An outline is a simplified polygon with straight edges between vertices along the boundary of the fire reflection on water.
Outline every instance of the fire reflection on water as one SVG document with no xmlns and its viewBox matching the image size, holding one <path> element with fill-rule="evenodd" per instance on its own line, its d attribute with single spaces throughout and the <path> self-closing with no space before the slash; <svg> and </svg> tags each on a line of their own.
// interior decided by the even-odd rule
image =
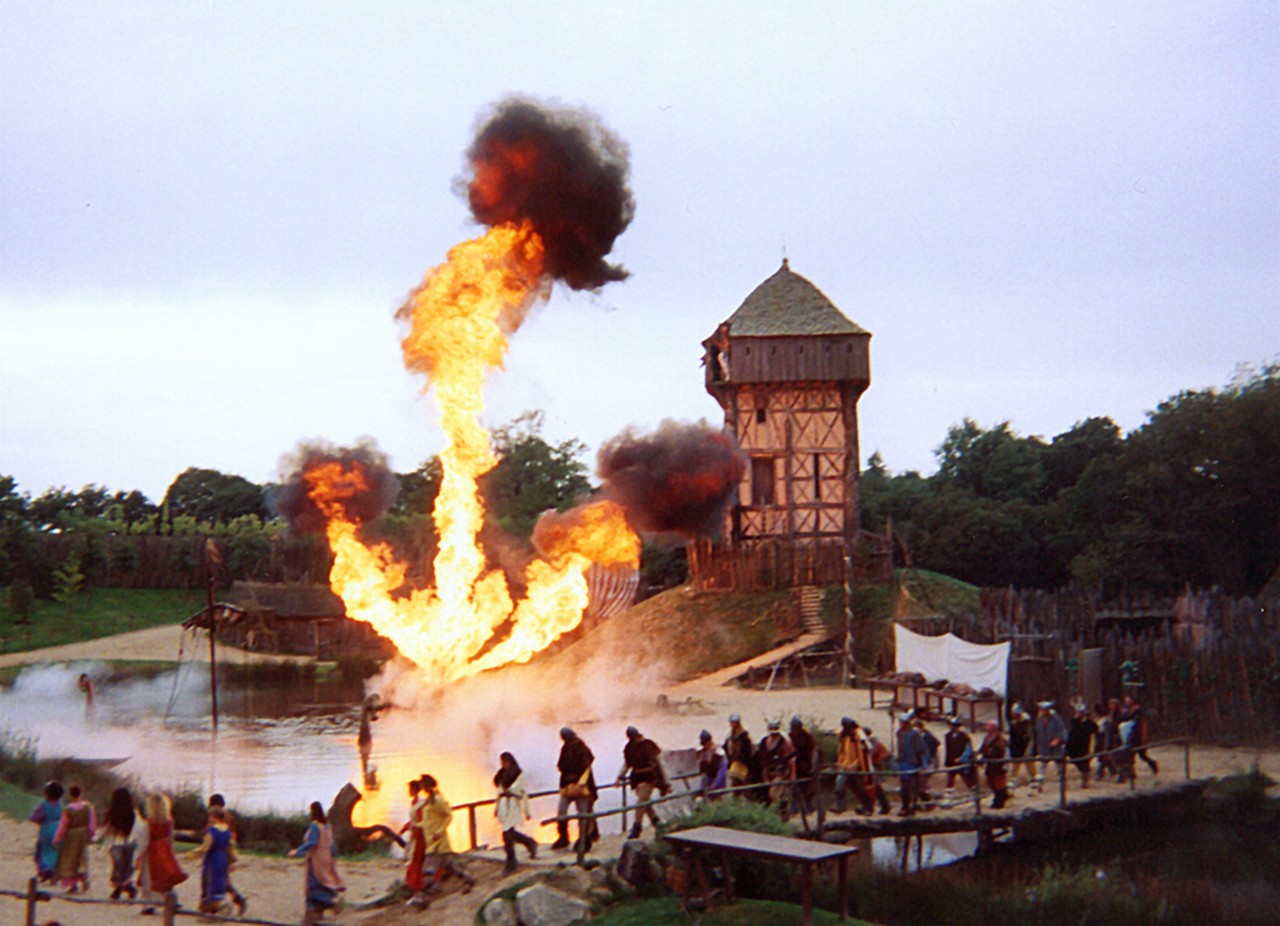
<svg viewBox="0 0 1280 926">
<path fill-rule="evenodd" d="M 81 672 L 103 677 L 103 667 L 85 663 L 24 668 L 9 691 L 0 690 L 0 736 L 13 743 L 32 747 L 40 757 L 68 756 L 112 765 L 139 790 L 194 791 L 206 796 L 218 790 L 239 812 L 303 813 L 313 799 L 328 805 L 345 783 L 353 783 L 364 795 L 352 815 L 356 825 L 386 824 L 397 830 L 408 816 L 407 781 L 428 772 L 438 779 L 443 794 L 455 805 L 493 798 L 492 778 L 500 751 L 513 751 L 524 766 L 529 791 L 552 791 L 557 785 L 558 724 L 524 721 L 509 704 L 505 723 L 447 723 L 430 707 L 383 710 L 373 727 L 372 763 L 379 787 L 364 787 L 356 741 L 359 694 L 342 704 L 316 705 L 317 689 L 284 688 L 269 682 L 220 687 L 221 720 L 217 737 L 210 733 L 207 679 L 192 671 L 177 679 L 172 671 L 150 679 L 100 683 L 91 710 L 75 685 Z M 533 820 L 525 828 L 543 842 L 555 837 L 551 826 L 539 832 L 538 821 L 555 813 L 554 796 L 533 802 Z M 496 845 L 501 839 L 490 805 L 476 810 L 478 842 Z M 471 844 L 467 813 L 456 813 L 450 834 L 456 848 L 465 849 Z M 603 782 L 613 772 L 611 756 L 597 765 Z M 97 804 L 105 805 L 108 795 L 89 795 Z M 623 733 L 610 727 L 609 737 L 620 742 Z M 269 703 L 275 716 L 261 716 Z"/>
</svg>

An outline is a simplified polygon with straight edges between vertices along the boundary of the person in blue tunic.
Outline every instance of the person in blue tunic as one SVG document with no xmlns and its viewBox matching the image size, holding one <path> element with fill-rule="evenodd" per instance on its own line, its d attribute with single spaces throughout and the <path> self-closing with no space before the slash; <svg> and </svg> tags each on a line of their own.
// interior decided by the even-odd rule
<svg viewBox="0 0 1280 926">
<path fill-rule="evenodd" d="M 913 815 L 918 809 L 921 773 L 927 768 L 929 759 L 927 745 L 920 731 L 914 724 L 914 712 L 908 712 L 900 718 L 897 736 L 897 747 L 896 764 L 900 779 L 902 807 L 898 815 L 905 817 Z"/>
<path fill-rule="evenodd" d="M 289 857 L 305 858 L 307 862 L 305 900 L 307 922 L 313 922 L 327 910 L 340 911 L 344 905 L 343 894 L 346 888 L 338 873 L 334 856 L 333 835 L 323 808 L 319 802 L 312 802 L 309 807 L 311 822 L 302 845 L 288 853 Z"/>
<path fill-rule="evenodd" d="M 38 877 L 41 882 L 51 881 L 54 877 L 59 851 L 54 841 L 63 812 L 61 800 L 64 793 L 64 787 L 57 781 L 51 781 L 45 785 L 43 799 L 35 808 L 28 819 L 38 824 L 38 832 L 34 852 L 34 857 Z"/>
<path fill-rule="evenodd" d="M 200 912 L 228 916 L 231 908 L 228 900 L 229 888 L 229 873 L 235 861 L 233 832 L 228 822 L 225 807 L 214 806 L 209 809 L 209 817 L 202 844 L 191 853 L 192 857 L 203 858 L 202 870 Z"/>
</svg>

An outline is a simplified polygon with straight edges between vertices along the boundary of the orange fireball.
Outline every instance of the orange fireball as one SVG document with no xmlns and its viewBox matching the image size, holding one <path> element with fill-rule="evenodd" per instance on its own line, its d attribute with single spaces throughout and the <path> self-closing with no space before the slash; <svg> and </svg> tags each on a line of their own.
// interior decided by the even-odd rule
<svg viewBox="0 0 1280 926">
<path fill-rule="evenodd" d="M 397 315 L 410 326 L 401 344 L 407 369 L 424 374 L 445 435 L 441 485 L 433 512 L 440 548 L 434 562 L 435 587 L 404 593 L 406 569 L 385 546 L 368 546 L 361 540 L 357 523 L 347 516 L 342 501 L 362 487 L 358 469 L 326 465 L 306 474 L 308 495 L 328 519 L 327 537 L 335 558 L 329 581 L 351 617 L 369 623 L 436 682 L 446 682 L 509 663 L 522 662 L 580 623 L 588 601 L 586 570 L 593 564 L 639 563 L 639 541 L 616 503 L 601 501 L 559 518 L 540 549 L 546 558 L 534 560 L 526 571 L 526 597 L 514 601 L 502 570 L 490 568 L 477 539 L 484 520 L 484 508 L 476 480 L 496 463 L 489 435 L 480 422 L 484 384 L 489 371 L 504 364 L 508 336 L 518 328 L 531 306 L 548 294 L 549 282 L 543 272 L 543 241 L 528 224 L 495 226 L 481 237 L 453 247 L 446 263 L 432 270 Z"/>
</svg>

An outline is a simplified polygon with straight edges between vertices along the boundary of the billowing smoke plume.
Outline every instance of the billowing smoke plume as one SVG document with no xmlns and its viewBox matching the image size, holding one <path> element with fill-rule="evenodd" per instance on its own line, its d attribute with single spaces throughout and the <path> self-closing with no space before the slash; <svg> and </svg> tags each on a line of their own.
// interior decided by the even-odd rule
<svg viewBox="0 0 1280 926">
<path fill-rule="evenodd" d="M 622 267 L 603 260 L 634 215 L 635 204 L 628 186 L 629 156 L 627 145 L 588 111 L 549 107 L 518 96 L 502 101 L 484 121 L 467 153 L 472 175 L 466 180 L 469 205 L 478 222 L 491 226 L 528 220 L 544 242 L 546 273 L 575 289 L 597 289 L 609 282 L 624 280 L 629 273 Z"/>
<path fill-rule="evenodd" d="M 364 439 L 353 447 L 337 447 L 321 440 L 304 441 L 292 452 L 282 457 L 279 463 L 280 483 L 270 495 L 270 503 L 274 511 L 287 520 L 293 530 L 300 533 L 323 532 L 330 515 L 336 512 L 352 523 L 364 524 L 374 520 L 386 512 L 395 500 L 399 485 L 386 456 L 371 439 Z M 329 474 L 331 486 L 325 497 L 326 512 L 314 497 L 315 476 L 322 473 Z"/>
<path fill-rule="evenodd" d="M 633 525 L 644 532 L 676 532 L 690 538 L 715 532 L 720 518 L 732 498 L 745 471 L 748 460 L 731 437 L 705 423 L 682 423 L 666 420 L 652 435 L 638 435 L 629 429 L 604 444 L 598 452 L 597 473 L 603 481 L 603 494 L 623 504 Z"/>
</svg>

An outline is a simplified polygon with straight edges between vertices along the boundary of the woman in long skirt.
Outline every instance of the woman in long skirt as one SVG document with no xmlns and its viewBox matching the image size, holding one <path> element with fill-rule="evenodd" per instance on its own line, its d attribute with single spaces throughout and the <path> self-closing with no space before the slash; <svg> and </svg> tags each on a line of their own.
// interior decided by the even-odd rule
<svg viewBox="0 0 1280 926">
<path fill-rule="evenodd" d="M 417 779 L 412 779 L 408 784 L 410 804 L 408 820 L 400 830 L 401 834 L 408 833 L 408 846 L 406 851 L 405 886 L 411 893 L 411 899 L 418 896 L 426 887 L 423 866 L 425 855 L 425 845 L 422 827 L 422 814 L 424 806 L 421 782 Z"/>
<path fill-rule="evenodd" d="M 140 828 L 138 851 L 140 879 L 144 899 L 159 904 L 165 895 L 172 891 L 189 876 L 181 869 L 173 848 L 173 824 L 170 801 L 164 794 L 152 793 L 145 799 L 146 817 L 145 825 Z M 148 907 L 143 910 L 154 912 L 154 908 Z"/>
<path fill-rule="evenodd" d="M 228 815 L 224 806 L 212 806 L 209 811 L 209 821 L 201 845 L 191 852 L 191 857 L 202 859 L 202 875 L 200 911 L 204 913 L 229 915 L 231 907 L 228 898 L 230 892 L 229 873 L 235 859 L 232 830 L 227 820 Z"/>
<path fill-rule="evenodd" d="M 323 808 L 319 802 L 311 802 L 310 809 L 311 823 L 302 844 L 288 853 L 289 857 L 304 857 L 306 861 L 306 883 L 305 898 L 307 922 L 313 922 L 321 916 L 325 910 L 332 910 L 336 913 L 342 909 L 345 885 L 337 871 L 332 831 Z"/>
<path fill-rule="evenodd" d="M 58 847 L 56 873 L 60 883 L 70 893 L 89 890 L 88 858 L 88 847 L 96 833 L 96 816 L 93 806 L 81 798 L 81 788 L 74 784 L 68 791 L 69 800 L 63 811 L 54 842 Z"/>
<path fill-rule="evenodd" d="M 45 785 L 43 799 L 35 808 L 28 819 L 38 824 L 38 833 L 34 851 L 34 858 L 39 882 L 48 882 L 54 879 L 58 856 L 58 848 L 53 842 L 61 821 L 63 808 L 61 799 L 64 793 L 63 785 L 56 781 L 51 781 Z"/>
<path fill-rule="evenodd" d="M 130 792 L 124 788 L 117 788 L 113 793 L 104 823 L 104 838 L 111 860 L 111 872 L 110 879 L 112 887 L 111 899 L 115 900 L 126 894 L 132 899 L 137 895 L 134 879 L 135 858 L 137 846 L 137 816 Z"/>
</svg>

